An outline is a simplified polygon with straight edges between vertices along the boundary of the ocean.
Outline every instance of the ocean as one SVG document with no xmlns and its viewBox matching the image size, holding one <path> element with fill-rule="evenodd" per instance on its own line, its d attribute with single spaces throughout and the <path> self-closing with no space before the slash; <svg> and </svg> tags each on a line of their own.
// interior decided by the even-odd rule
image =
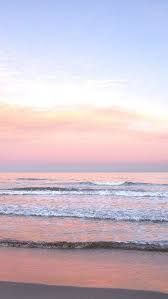
<svg viewBox="0 0 168 299">
<path fill-rule="evenodd" d="M 105 247 L 142 249 L 168 251 L 168 173 L 0 173 L 0 244 L 4 246 L 43 247 L 57 247 L 61 248 L 74 247 L 99 248 L 97 247 L 107 248 Z"/>
</svg>

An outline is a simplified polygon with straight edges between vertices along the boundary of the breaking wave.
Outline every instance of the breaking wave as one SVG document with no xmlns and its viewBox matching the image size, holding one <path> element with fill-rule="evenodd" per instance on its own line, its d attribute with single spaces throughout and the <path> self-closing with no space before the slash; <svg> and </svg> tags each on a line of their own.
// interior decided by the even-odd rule
<svg viewBox="0 0 168 299">
<path fill-rule="evenodd" d="M 26 216 L 52 217 L 73 218 L 95 219 L 102 220 L 122 221 L 133 222 L 153 222 L 164 223 L 168 222 L 168 213 L 165 211 L 161 211 L 152 209 L 147 211 L 145 210 L 122 209 L 102 210 L 104 211 L 94 209 L 84 208 L 86 209 L 80 208 L 71 209 L 69 208 L 51 208 L 44 206 L 35 206 L 31 207 L 18 205 L 0 205 L 0 215 Z"/>
<path fill-rule="evenodd" d="M 64 195 L 92 195 L 113 196 L 134 197 L 158 197 L 162 198 L 164 197 L 168 197 L 168 191 L 146 191 L 142 189 L 132 190 L 134 189 L 128 190 L 118 189 L 110 188 L 112 189 L 85 188 L 55 187 L 21 187 L 23 188 L 2 189 L 0 189 L 0 195 Z"/>
</svg>

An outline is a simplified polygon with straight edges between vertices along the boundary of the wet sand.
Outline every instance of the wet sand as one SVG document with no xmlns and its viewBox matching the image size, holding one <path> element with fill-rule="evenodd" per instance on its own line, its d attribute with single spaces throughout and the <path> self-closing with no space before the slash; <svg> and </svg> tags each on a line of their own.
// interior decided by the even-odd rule
<svg viewBox="0 0 168 299">
<path fill-rule="evenodd" d="M 89 288 L 72 287 L 60 286 L 52 286 L 36 284 L 13 283 L 11 282 L 0 282 L 0 297 L 4 299 L 30 299 L 28 298 L 35 299 L 52 299 L 56 298 L 63 299 L 69 298 L 67 299 L 103 299 L 101 298 L 108 299 L 108 298 L 121 299 L 162 299 L 167 298 L 167 295 L 162 293 L 156 292 L 143 291 L 129 290 L 121 289 Z"/>
<path fill-rule="evenodd" d="M 83 287 L 107 289 L 129 289 L 151 291 L 164 293 L 168 293 L 167 276 L 168 278 L 168 253 L 151 252 L 128 250 L 116 250 L 107 249 L 103 250 L 99 249 L 52 249 L 4 248 L 0 247 L 0 281 L 23 283 L 28 283 L 48 285 L 63 286 Z"/>
</svg>

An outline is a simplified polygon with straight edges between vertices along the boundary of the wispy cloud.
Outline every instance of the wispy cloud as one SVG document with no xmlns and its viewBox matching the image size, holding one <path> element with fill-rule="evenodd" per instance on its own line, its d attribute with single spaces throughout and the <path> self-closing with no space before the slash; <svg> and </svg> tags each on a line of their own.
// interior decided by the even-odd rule
<svg viewBox="0 0 168 299">
<path fill-rule="evenodd" d="M 31 71 L 15 62 L 15 57 L 6 53 L 0 52 L 0 100 L 10 104 L 18 104 L 24 106 L 43 108 L 72 105 L 82 105 L 107 106 L 114 105 L 124 94 L 124 90 L 127 85 L 127 79 L 123 78 L 117 78 L 97 79 L 93 78 L 87 79 L 81 76 L 77 76 L 72 73 L 66 73 L 62 74 L 62 72 L 48 73 L 43 70 L 39 70 L 35 68 Z"/>
<path fill-rule="evenodd" d="M 0 153 L 0 161 L 4 163 L 13 163 L 26 164 L 29 160 L 32 163 L 72 163 L 133 163 L 148 162 L 160 163 L 167 160 L 168 144 L 167 133 L 162 122 L 156 119 L 150 119 L 143 115 L 114 107 L 110 109 L 102 108 L 104 109 L 97 108 L 83 107 L 76 109 L 53 109 L 45 111 L 17 106 L 5 105 L 0 104 L 0 138 L 1 142 Z"/>
<path fill-rule="evenodd" d="M 118 87 L 122 88 L 128 84 L 128 80 L 126 79 L 105 79 L 107 80 L 101 79 L 103 80 L 88 80 L 88 86 L 91 87 L 103 88 Z"/>
<path fill-rule="evenodd" d="M 66 107 L 44 110 L 39 109 L 35 109 L 28 107 L 21 107 L 17 105 L 12 105 L 0 104 L 0 130 L 5 127 L 10 129 L 14 128 L 17 130 L 38 130 L 42 129 L 47 130 L 55 130 L 59 129 L 88 131 L 101 130 L 117 130 L 128 131 L 148 133 L 167 132 L 168 126 L 166 126 L 166 122 L 156 118 L 150 118 L 142 114 L 133 111 L 129 111 L 121 109 L 117 107 L 105 108 L 97 108 L 88 106 L 72 107 Z"/>
</svg>

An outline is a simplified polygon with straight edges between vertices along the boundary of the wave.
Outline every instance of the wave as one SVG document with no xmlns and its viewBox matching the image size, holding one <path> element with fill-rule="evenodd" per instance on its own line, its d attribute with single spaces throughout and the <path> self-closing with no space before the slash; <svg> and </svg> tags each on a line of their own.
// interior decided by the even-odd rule
<svg viewBox="0 0 168 299">
<path fill-rule="evenodd" d="M 78 242 L 58 241 L 54 242 L 36 241 L 24 241 L 8 239 L 1 239 L 0 242 L 0 246 L 5 247 L 13 247 L 32 248 L 53 249 L 123 249 L 127 250 L 156 251 L 168 252 L 168 243 L 167 241 L 143 242 L 137 241 L 139 242 L 127 241 L 129 242 L 111 241 L 104 241 Z"/>
<path fill-rule="evenodd" d="M 45 181 L 48 179 L 42 178 L 24 178 L 20 177 L 22 178 L 18 178 L 15 180 L 20 181 Z"/>
<path fill-rule="evenodd" d="M 2 189 L 0 189 L 0 195 L 93 195 L 108 196 L 112 196 L 133 197 L 160 197 L 158 198 L 168 197 L 168 191 L 146 191 L 142 189 L 134 190 L 113 189 L 109 189 L 79 188 L 54 187 L 21 187 L 23 188 Z"/>
<path fill-rule="evenodd" d="M 51 217 L 74 218 L 88 219 L 97 220 L 104 220 L 134 222 L 143 222 L 164 223 L 168 223 L 168 213 L 165 211 L 154 210 L 146 211 L 142 210 L 120 209 L 105 210 L 103 211 L 93 209 L 89 209 L 78 208 L 74 209 L 66 208 L 59 209 L 55 208 L 51 208 L 44 206 L 40 207 L 40 206 L 27 207 L 18 205 L 2 205 L 0 208 L 0 215 L 23 216 Z"/>
<path fill-rule="evenodd" d="M 82 189 L 67 187 L 46 187 L 48 186 L 44 187 L 37 187 L 31 186 L 33 187 L 17 187 L 9 189 L 6 189 L 6 191 L 76 191 L 80 190 L 78 191 L 82 190 Z M 0 192 L 2 190 L 1 188 Z M 87 188 L 86 190 L 88 190 Z"/>
<path fill-rule="evenodd" d="M 142 185 L 160 186 L 168 186 L 168 184 L 166 183 L 151 183 L 147 182 L 129 181 L 93 181 L 80 181 L 72 182 L 74 181 L 65 182 L 68 184 L 75 184 L 91 186 L 97 185 L 98 186 L 125 186 Z M 20 181 L 52 181 L 54 180 L 50 178 L 46 179 L 48 178 L 30 177 L 19 177 L 15 180 Z"/>
<path fill-rule="evenodd" d="M 93 182 L 91 181 L 87 181 L 89 182 L 81 181 L 83 182 L 79 182 L 79 184 L 84 185 L 90 185 L 107 186 L 128 186 L 139 185 L 143 185 L 160 186 L 168 186 L 168 184 L 165 183 L 163 184 L 154 183 L 142 182 L 124 181 L 116 181 L 106 182 L 96 181 L 98 182 L 94 181 Z"/>
<path fill-rule="evenodd" d="M 93 185 L 108 186 L 118 186 L 123 185 L 126 183 L 121 181 L 122 182 L 114 182 L 116 181 L 112 182 L 96 182 L 92 181 L 94 182 L 90 181 L 85 181 L 87 182 L 83 181 L 78 183 L 81 185 L 88 185 L 93 186 L 91 185 L 95 186 Z"/>
</svg>

